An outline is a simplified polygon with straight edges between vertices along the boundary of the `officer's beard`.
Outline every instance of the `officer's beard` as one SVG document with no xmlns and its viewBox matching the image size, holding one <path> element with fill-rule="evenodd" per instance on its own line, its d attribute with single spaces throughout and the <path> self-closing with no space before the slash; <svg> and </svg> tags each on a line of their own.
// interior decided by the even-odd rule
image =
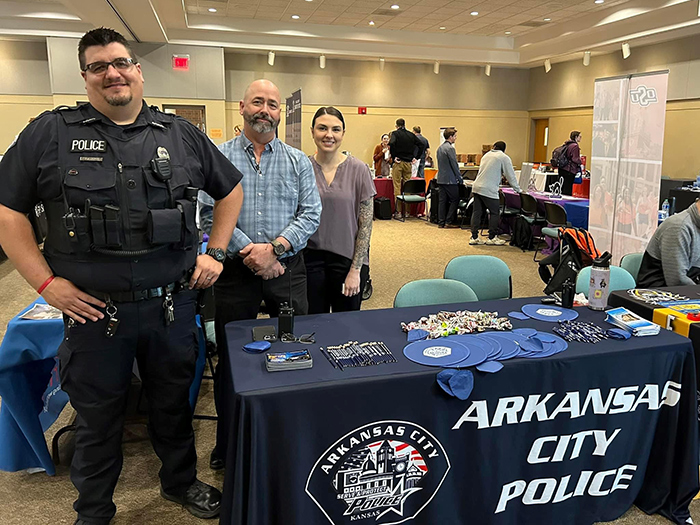
<svg viewBox="0 0 700 525">
<path fill-rule="evenodd" d="M 133 96 L 130 92 L 128 95 L 116 96 L 111 96 L 105 97 L 105 99 L 109 105 L 116 107 L 126 106 L 133 100 Z"/>
<path fill-rule="evenodd" d="M 280 123 L 270 116 L 263 113 L 257 113 L 252 115 L 245 115 L 245 119 L 246 121 L 256 133 L 264 134 L 272 132 L 277 126 Z"/>
</svg>

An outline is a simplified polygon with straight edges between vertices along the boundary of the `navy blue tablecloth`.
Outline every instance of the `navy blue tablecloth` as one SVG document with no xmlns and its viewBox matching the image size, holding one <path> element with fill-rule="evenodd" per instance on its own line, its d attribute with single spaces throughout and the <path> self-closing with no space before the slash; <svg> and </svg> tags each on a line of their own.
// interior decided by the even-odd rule
<svg viewBox="0 0 700 525">
<path fill-rule="evenodd" d="M 694 356 L 689 340 L 665 331 L 658 336 L 595 344 L 572 343 L 566 352 L 542 360 L 508 360 L 497 375 L 474 371 L 475 387 L 466 402 L 444 395 L 434 379 L 439 370 L 412 363 L 401 354 L 407 339 L 399 324 L 439 310 L 436 306 L 297 317 L 295 333 L 316 333 L 316 345 L 273 343 L 272 351 L 309 348 L 315 361 L 312 370 L 267 373 L 263 355 L 246 354 L 240 347 L 251 340 L 251 327 L 276 323 L 267 319 L 227 324 L 227 344 L 221 377 L 224 403 L 219 407 L 220 441 L 226 460 L 222 524 L 383 524 L 407 522 L 423 525 L 481 523 L 512 525 L 554 523 L 585 524 L 616 519 L 634 503 L 647 513 L 660 513 L 678 524 L 689 518 L 688 505 L 698 490 L 698 467 Z M 385 341 L 399 362 L 375 367 L 335 370 L 322 355 L 318 348 L 350 341 Z M 443 308 L 510 312 L 535 299 L 449 305 Z M 551 331 L 551 323 L 513 320 L 514 326 Z M 603 314 L 581 309 L 581 319 L 604 325 Z"/>
</svg>

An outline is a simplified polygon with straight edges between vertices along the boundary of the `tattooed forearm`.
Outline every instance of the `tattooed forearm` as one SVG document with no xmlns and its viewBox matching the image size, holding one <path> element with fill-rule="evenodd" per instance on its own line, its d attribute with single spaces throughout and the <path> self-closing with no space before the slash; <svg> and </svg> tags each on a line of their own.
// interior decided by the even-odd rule
<svg viewBox="0 0 700 525">
<path fill-rule="evenodd" d="M 358 231 L 355 243 L 354 256 L 353 255 L 352 267 L 356 269 L 361 269 L 363 263 L 368 253 L 372 228 L 373 210 L 373 198 L 361 201 L 359 208 Z"/>
</svg>

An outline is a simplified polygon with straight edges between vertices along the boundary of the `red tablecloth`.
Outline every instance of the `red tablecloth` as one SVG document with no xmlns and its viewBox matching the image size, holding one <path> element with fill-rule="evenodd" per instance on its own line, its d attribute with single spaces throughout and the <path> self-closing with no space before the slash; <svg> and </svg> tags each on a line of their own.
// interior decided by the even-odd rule
<svg viewBox="0 0 700 525">
<path fill-rule="evenodd" d="M 580 197 L 588 199 L 590 194 L 590 178 L 584 178 L 580 184 L 574 184 L 573 186 L 572 195 L 575 197 Z"/>
<path fill-rule="evenodd" d="M 376 197 L 385 197 L 389 199 L 391 203 L 392 214 L 395 209 L 395 201 L 393 189 L 393 180 L 390 178 L 375 178 L 374 181 L 377 194 Z M 410 211 L 410 215 L 421 215 L 425 213 L 425 203 L 411 204 Z M 412 180 L 422 180 L 424 179 L 415 178 Z"/>
</svg>

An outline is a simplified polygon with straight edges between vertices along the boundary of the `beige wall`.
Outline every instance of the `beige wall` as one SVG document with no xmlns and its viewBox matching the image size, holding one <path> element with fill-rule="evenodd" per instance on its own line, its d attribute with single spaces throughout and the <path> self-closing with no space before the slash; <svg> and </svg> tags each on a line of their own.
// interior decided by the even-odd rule
<svg viewBox="0 0 700 525">
<path fill-rule="evenodd" d="M 35 42 L 0 40 L 0 94 L 15 95 L 50 95 L 51 91 L 49 70 L 47 54 L 47 47 L 45 41 Z"/>
<path fill-rule="evenodd" d="M 596 79 L 629 74 L 669 69 L 668 100 L 679 100 L 700 98 L 700 35 L 682 39 L 643 47 L 633 47 L 631 57 L 624 61 L 620 51 L 606 55 L 592 56 L 590 66 L 584 67 L 581 60 L 553 64 L 551 72 L 546 74 L 542 66 L 530 69 L 528 109 L 533 110 L 584 107 L 593 105 L 594 83 Z"/>
<path fill-rule="evenodd" d="M 508 153 L 517 167 L 526 159 L 529 129 L 528 113 L 524 111 L 484 111 L 382 108 L 368 108 L 367 115 L 358 115 L 356 107 L 336 106 L 343 114 L 346 124 L 346 133 L 342 148 L 372 166 L 372 156 L 374 148 L 380 141 L 381 135 L 395 129 L 395 121 L 399 116 L 405 118 L 407 130 L 417 124 L 422 128 L 422 134 L 429 140 L 433 154 L 441 142 L 439 132 L 440 127 L 455 126 L 459 131 L 455 145 L 458 153 L 480 153 L 482 145 L 500 140 L 506 141 Z M 313 154 L 316 150 L 310 131 L 312 118 L 318 107 L 305 104 L 302 108 L 302 150 L 308 154 Z M 233 137 L 233 126 L 243 123 L 236 103 L 226 102 L 227 120 L 227 138 Z M 285 139 L 284 108 L 280 125 L 280 138 Z"/>
<path fill-rule="evenodd" d="M 27 124 L 30 118 L 35 117 L 44 111 L 52 109 L 54 106 L 53 101 L 51 96 L 32 96 L 10 95 L 0 95 L 0 120 L 3 124 L 0 128 L 0 154 L 4 154 L 7 149 L 12 143 L 15 137 Z"/>
<path fill-rule="evenodd" d="M 695 179 L 700 173 L 700 149 L 694 145 L 695 141 L 700 135 L 700 99 L 690 101 L 667 102 L 663 157 L 662 174 L 673 179 Z"/>
<path fill-rule="evenodd" d="M 433 64 L 421 64 L 386 62 L 385 71 L 380 71 L 378 61 L 345 60 L 328 58 L 325 69 L 320 69 L 318 59 L 277 55 L 274 66 L 267 65 L 267 55 L 225 53 L 226 97 L 228 101 L 240 101 L 247 85 L 255 79 L 267 78 L 279 86 L 283 99 L 298 89 L 302 88 L 302 103 L 314 106 L 335 105 L 399 108 L 425 108 L 491 110 L 527 110 L 529 73 L 528 69 L 501 68 L 493 67 L 491 77 L 486 77 L 483 67 L 441 65 L 439 75 L 433 74 Z"/>
</svg>

